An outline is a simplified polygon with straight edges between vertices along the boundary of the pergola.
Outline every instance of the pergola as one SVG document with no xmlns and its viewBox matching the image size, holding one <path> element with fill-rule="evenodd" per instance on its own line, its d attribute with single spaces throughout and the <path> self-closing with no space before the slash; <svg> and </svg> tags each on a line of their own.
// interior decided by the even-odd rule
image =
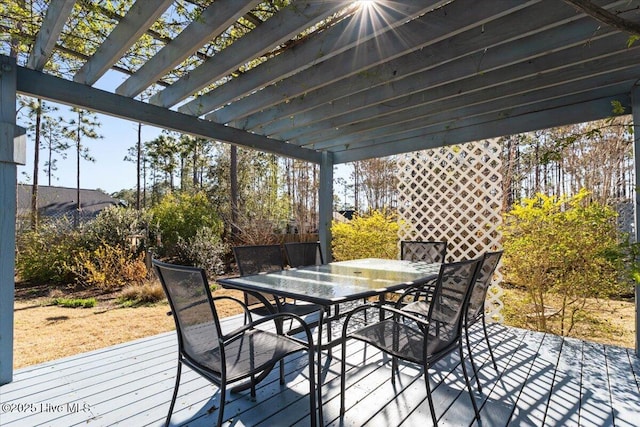
<svg viewBox="0 0 640 427">
<path fill-rule="evenodd" d="M 363 2 L 340 0 L 293 0 L 264 20 L 253 12 L 262 0 L 215 0 L 192 6 L 202 12 L 173 39 L 163 41 L 154 56 L 131 72 L 113 92 L 93 87 L 106 73 L 121 70 L 120 62 L 140 39 L 153 33 L 151 27 L 163 13 L 170 13 L 174 0 L 137 0 L 123 15 L 113 14 L 114 28 L 90 56 L 82 58 L 71 79 L 54 76 L 47 66 L 59 51 L 68 53 L 69 18 L 75 9 L 102 4 L 98 1 L 51 0 L 28 57 L 0 57 L 0 384 L 12 381 L 16 167 L 25 157 L 24 131 L 16 127 L 16 94 L 25 94 L 180 132 L 320 164 L 320 239 L 325 250 L 331 243 L 333 165 L 610 117 L 616 103 L 640 123 L 640 41 L 632 43 L 640 25 L 640 0 L 482 0 L 383 0 Z M 214 55 L 201 49 L 241 19 L 252 22 L 251 31 Z M 640 149 L 640 137 L 635 133 L 636 166 Z"/>
</svg>

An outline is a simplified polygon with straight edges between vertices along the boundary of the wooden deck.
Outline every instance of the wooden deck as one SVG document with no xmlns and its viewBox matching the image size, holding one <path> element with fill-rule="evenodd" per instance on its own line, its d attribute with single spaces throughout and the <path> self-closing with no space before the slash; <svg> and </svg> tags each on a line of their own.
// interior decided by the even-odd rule
<svg viewBox="0 0 640 427">
<path fill-rule="evenodd" d="M 483 426 L 637 426 L 640 421 L 640 361 L 630 349 L 606 346 L 492 324 L 489 335 L 499 364 L 499 375 L 489 362 L 479 328 L 474 330 L 472 338 L 476 360 L 483 365 L 480 371 L 482 394 L 472 384 L 481 412 Z M 168 333 L 15 371 L 14 381 L 0 388 L 0 426 L 56 426 L 93 425 L 158 426 L 163 424 L 171 397 L 176 369 L 176 333 Z M 410 365 L 400 365 L 401 374 L 394 388 L 390 381 L 390 364 L 378 351 L 352 340 L 348 346 L 347 412 L 341 421 L 339 417 L 339 350 L 324 365 L 324 424 L 330 426 L 426 426 L 431 424 L 423 377 L 418 369 Z M 228 393 L 225 414 L 228 426 L 308 426 L 308 386 L 304 355 L 287 359 L 287 385 L 280 386 L 275 372 L 259 386 L 255 402 L 247 393 Z M 450 372 L 457 361 L 453 358 L 438 364 L 432 373 L 435 403 L 441 426 L 467 426 L 472 424 L 473 411 L 458 368 Z M 172 425 L 209 426 L 215 423 L 219 398 L 217 388 L 185 368 Z M 229 325 L 238 320 L 231 318 L 224 321 Z"/>
</svg>

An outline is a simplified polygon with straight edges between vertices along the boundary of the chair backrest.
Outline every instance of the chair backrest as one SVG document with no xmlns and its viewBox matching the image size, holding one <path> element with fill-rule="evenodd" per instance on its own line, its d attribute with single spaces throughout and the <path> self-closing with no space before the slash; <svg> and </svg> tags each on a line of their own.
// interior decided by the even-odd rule
<svg viewBox="0 0 640 427">
<path fill-rule="evenodd" d="M 461 335 L 463 314 L 466 309 L 471 291 L 476 280 L 481 259 L 475 259 L 466 261 L 444 264 L 441 267 L 432 298 L 428 314 L 429 326 L 428 334 L 437 338 L 437 345 L 431 349 L 432 354 L 450 349 L 457 341 Z"/>
<path fill-rule="evenodd" d="M 218 372 L 221 372 L 222 366 L 220 361 L 224 354 L 214 354 L 219 342 L 217 338 L 221 336 L 221 330 L 215 306 L 213 302 L 208 282 L 204 270 L 199 268 L 164 263 L 156 260 L 151 260 L 168 299 L 176 326 L 180 351 L 183 355 L 192 361 L 212 367 Z"/>
<path fill-rule="evenodd" d="M 284 269 L 284 259 L 280 245 L 255 245 L 251 246 L 239 246 L 233 247 L 234 256 L 241 276 L 269 272 L 278 271 Z"/>
<path fill-rule="evenodd" d="M 444 263 L 447 249 L 447 243 L 444 241 L 401 241 L 401 260 L 420 261 L 431 263 Z"/>
<path fill-rule="evenodd" d="M 488 252 L 484 254 L 476 283 L 470 297 L 469 305 L 467 313 L 467 324 L 470 325 L 479 320 L 484 311 L 484 305 L 487 293 L 489 288 L 495 271 L 502 255 L 504 251 L 498 251 L 496 252 Z"/>
<path fill-rule="evenodd" d="M 313 265 L 320 265 L 324 263 L 320 244 L 319 242 L 295 242 L 293 243 L 286 243 L 284 244 L 289 266 L 294 268 L 297 267 Z"/>
</svg>

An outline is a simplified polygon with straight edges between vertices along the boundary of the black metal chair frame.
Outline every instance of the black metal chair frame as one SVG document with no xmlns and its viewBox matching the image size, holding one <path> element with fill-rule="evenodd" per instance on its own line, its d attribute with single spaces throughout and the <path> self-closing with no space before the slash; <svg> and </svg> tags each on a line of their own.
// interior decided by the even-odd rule
<svg viewBox="0 0 640 427">
<path fill-rule="evenodd" d="M 434 425 L 438 425 L 431 393 L 428 370 L 438 361 L 453 352 L 458 351 L 465 381 L 475 413 L 475 419 L 480 420 L 480 414 L 471 387 L 463 355 L 462 332 L 465 314 L 468 309 L 469 299 L 477 278 L 481 259 L 442 264 L 432 295 L 432 301 L 446 301 L 449 296 L 453 295 L 453 290 L 443 289 L 443 280 L 447 277 L 455 277 L 455 269 L 464 269 L 470 271 L 466 277 L 460 277 L 458 282 L 463 284 L 463 291 L 454 296 L 459 305 L 451 322 L 455 331 L 443 348 L 438 348 L 436 352 L 429 351 L 430 336 L 437 340 L 439 327 L 443 322 L 442 313 L 433 308 L 439 306 L 437 310 L 441 310 L 440 304 L 431 304 L 426 317 L 416 315 L 385 304 L 368 304 L 355 309 L 347 316 L 343 325 L 342 344 L 340 413 L 342 417 L 345 411 L 346 371 L 346 343 L 348 338 L 354 338 L 375 346 L 382 351 L 392 355 L 392 384 L 395 384 L 395 374 L 397 370 L 397 358 L 419 364 L 423 367 L 427 396 Z M 391 315 L 380 321 L 348 334 L 349 322 L 355 313 L 372 308 Z M 360 333 L 371 326 L 389 327 L 385 331 L 392 331 L 392 348 L 386 347 L 385 336 L 377 331 L 369 337 Z M 419 349 L 420 357 L 416 357 L 404 348 L 399 347 L 403 337 L 410 343 L 409 334 L 415 345 L 414 350 Z M 429 332 L 435 329 L 434 336 Z"/>
<path fill-rule="evenodd" d="M 482 257 L 477 280 L 469 300 L 469 305 L 464 324 L 466 345 L 474 374 L 479 391 L 482 390 L 478 374 L 478 370 L 474 360 L 469 338 L 469 329 L 475 324 L 481 321 L 482 325 L 484 338 L 487 345 L 494 369 L 498 372 L 498 368 L 489 339 L 486 326 L 485 307 L 486 296 L 491 283 L 492 278 L 502 255 L 503 251 L 487 252 Z M 411 287 L 405 291 L 397 301 L 395 307 L 418 316 L 427 316 L 429 308 L 431 296 L 433 292 L 433 288 Z M 407 304 L 405 301 L 409 296 L 414 300 Z"/>
<path fill-rule="evenodd" d="M 169 302 L 175 323 L 178 340 L 178 363 L 176 379 L 172 398 L 165 424 L 169 426 L 179 389 L 183 363 L 206 379 L 220 387 L 220 402 L 217 425 L 221 425 L 223 420 L 227 384 L 251 378 L 251 396 L 256 397 L 255 388 L 256 376 L 270 371 L 277 362 L 282 363 L 283 358 L 299 351 L 306 351 L 308 355 L 310 411 L 311 425 L 317 425 L 316 402 L 315 361 L 313 340 L 310 329 L 300 317 L 289 313 L 279 313 L 253 320 L 247 306 L 241 301 L 230 296 L 212 297 L 205 271 L 199 268 L 164 263 L 154 259 L 152 262 Z M 222 299 L 234 301 L 243 308 L 245 325 L 228 333 L 223 333 L 214 302 Z M 203 342 L 198 341 L 198 353 L 192 349 L 193 337 L 183 326 L 182 312 L 197 307 L 203 310 L 207 318 L 203 319 L 201 336 L 207 340 Z M 181 283 L 171 283 L 165 274 L 178 273 L 197 278 L 197 284 L 203 287 L 197 291 L 197 302 L 182 306 L 174 299 L 184 297 L 185 286 L 178 287 Z M 236 351 L 249 359 L 249 369 L 240 373 L 236 372 L 230 378 L 228 370 L 227 350 L 232 351 L 234 345 L 238 347 Z M 306 342 L 298 339 L 283 335 L 278 323 L 285 319 L 294 319 L 299 323 L 306 337 Z M 272 353 L 280 352 L 268 360 L 258 361 L 255 343 L 259 341 L 263 345 L 268 344 Z M 277 333 L 269 332 L 256 327 L 274 321 Z M 280 383 L 284 385 L 284 371 L 280 369 Z M 250 342 L 245 346 L 239 345 L 246 337 Z M 192 312 L 189 320 L 194 320 Z M 213 369 L 214 364 L 219 370 Z"/>
</svg>

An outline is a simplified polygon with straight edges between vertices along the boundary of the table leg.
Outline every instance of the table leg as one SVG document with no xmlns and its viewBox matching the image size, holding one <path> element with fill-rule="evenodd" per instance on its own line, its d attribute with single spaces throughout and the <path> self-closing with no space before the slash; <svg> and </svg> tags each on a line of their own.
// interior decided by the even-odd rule
<svg viewBox="0 0 640 427">
<path fill-rule="evenodd" d="M 322 386 L 323 382 L 322 375 L 322 327 L 324 319 L 324 314 L 325 310 L 324 308 L 319 311 L 318 331 L 317 348 L 317 380 L 316 385 L 317 389 L 318 417 L 318 423 L 320 426 L 324 426 L 323 418 L 322 399 Z"/>
</svg>

